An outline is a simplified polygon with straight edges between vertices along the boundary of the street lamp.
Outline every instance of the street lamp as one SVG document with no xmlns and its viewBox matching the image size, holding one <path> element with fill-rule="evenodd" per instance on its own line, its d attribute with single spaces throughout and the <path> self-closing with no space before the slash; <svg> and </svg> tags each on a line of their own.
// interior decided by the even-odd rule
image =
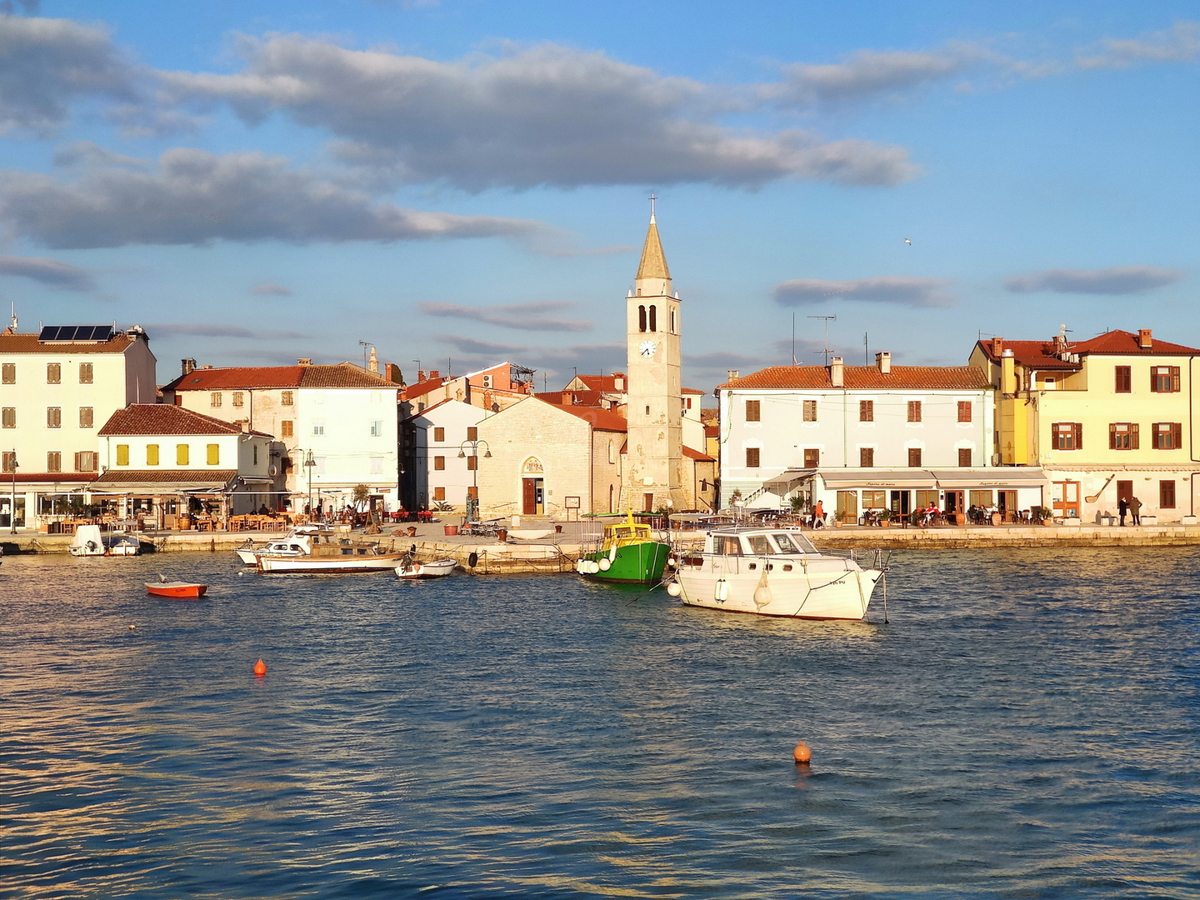
<svg viewBox="0 0 1200 900">
<path fill-rule="evenodd" d="M 308 499 L 307 503 L 310 516 L 312 513 L 312 474 L 313 468 L 316 464 L 311 450 L 303 451 L 307 455 L 303 464 L 307 468 L 308 495 Z"/>
<path fill-rule="evenodd" d="M 472 496 L 467 497 L 466 512 L 468 522 L 478 521 L 478 507 L 479 503 L 477 485 L 478 463 L 478 448 L 481 443 L 485 448 L 484 458 L 491 458 L 490 446 L 486 440 L 468 440 L 460 443 L 458 458 L 466 458 L 465 448 L 469 445 L 472 451 L 471 456 L 476 461 L 472 469 L 473 475 Z"/>
<path fill-rule="evenodd" d="M 10 532 L 15 535 L 16 532 L 16 481 L 18 465 L 15 448 L 11 456 L 12 486 L 10 514 Z"/>
</svg>

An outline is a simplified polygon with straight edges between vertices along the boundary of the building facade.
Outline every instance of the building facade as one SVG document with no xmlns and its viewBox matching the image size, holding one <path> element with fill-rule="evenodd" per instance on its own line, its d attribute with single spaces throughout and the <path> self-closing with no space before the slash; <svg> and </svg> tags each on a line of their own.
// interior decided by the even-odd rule
<svg viewBox="0 0 1200 900">
<path fill-rule="evenodd" d="M 494 414 L 489 410 L 456 400 L 444 400 L 401 422 L 402 455 L 401 500 L 405 509 L 412 511 L 429 508 L 460 514 L 473 521 L 478 518 L 479 467 L 491 459 L 488 441 L 480 439 L 478 426 L 482 420 Z"/>
</svg>

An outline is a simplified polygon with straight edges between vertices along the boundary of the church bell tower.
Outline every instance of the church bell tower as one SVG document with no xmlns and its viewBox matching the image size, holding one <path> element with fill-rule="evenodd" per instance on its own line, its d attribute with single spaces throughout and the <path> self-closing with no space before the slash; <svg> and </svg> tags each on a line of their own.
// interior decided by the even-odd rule
<svg viewBox="0 0 1200 900">
<path fill-rule="evenodd" d="M 627 446 L 620 508 L 636 511 L 684 510 L 687 498 L 682 486 L 682 407 L 680 334 L 681 328 L 680 299 L 672 290 L 672 281 L 658 233 L 654 208 L 655 197 L 651 197 L 651 217 L 633 289 L 627 293 Z"/>
</svg>

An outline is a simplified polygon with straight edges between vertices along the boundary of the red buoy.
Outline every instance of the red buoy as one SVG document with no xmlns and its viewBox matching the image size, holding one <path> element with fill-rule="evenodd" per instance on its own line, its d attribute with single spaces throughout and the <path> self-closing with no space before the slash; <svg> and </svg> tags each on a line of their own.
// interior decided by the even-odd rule
<svg viewBox="0 0 1200 900">
<path fill-rule="evenodd" d="M 267 667 L 265 663 L 262 659 L 259 659 L 254 666 L 254 674 L 258 677 L 262 677 L 266 675 L 267 671 Z"/>
<path fill-rule="evenodd" d="M 804 742 L 800 742 L 794 747 L 793 756 L 797 765 L 809 765 L 811 758 L 811 752 L 809 747 Z"/>
</svg>

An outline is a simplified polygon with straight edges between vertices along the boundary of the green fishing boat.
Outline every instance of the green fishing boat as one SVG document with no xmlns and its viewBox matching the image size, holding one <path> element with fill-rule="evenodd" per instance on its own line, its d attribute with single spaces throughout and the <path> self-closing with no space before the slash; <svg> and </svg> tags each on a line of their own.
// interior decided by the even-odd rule
<svg viewBox="0 0 1200 900">
<path fill-rule="evenodd" d="M 643 584 L 654 584 L 660 582 L 670 551 L 670 543 L 657 539 L 649 525 L 636 523 L 630 513 L 624 521 L 604 526 L 603 537 L 596 549 L 584 553 L 576 564 L 577 571 L 586 578 L 601 582 Z"/>
</svg>

